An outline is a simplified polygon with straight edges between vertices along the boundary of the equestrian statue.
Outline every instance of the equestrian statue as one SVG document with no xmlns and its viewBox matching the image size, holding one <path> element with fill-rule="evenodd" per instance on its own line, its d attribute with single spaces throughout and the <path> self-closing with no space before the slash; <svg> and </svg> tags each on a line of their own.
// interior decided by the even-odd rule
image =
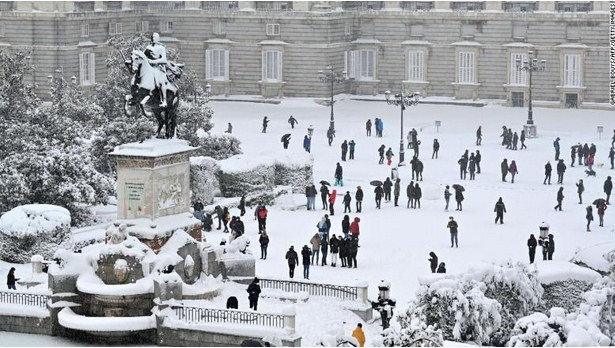
<svg viewBox="0 0 615 348">
<path fill-rule="evenodd" d="M 131 80 L 130 94 L 125 96 L 124 110 L 128 116 L 132 114 L 131 107 L 137 106 L 147 118 L 155 115 L 158 125 L 156 134 L 158 138 L 172 138 L 175 134 L 177 111 L 179 104 L 179 98 L 178 89 L 175 81 L 181 77 L 183 65 L 167 60 L 165 47 L 159 41 L 159 33 L 152 33 L 151 42 L 144 51 L 134 49 L 129 60 L 124 59 L 127 68 L 133 76 Z M 161 136 L 161 130 L 165 126 L 165 133 Z"/>
</svg>

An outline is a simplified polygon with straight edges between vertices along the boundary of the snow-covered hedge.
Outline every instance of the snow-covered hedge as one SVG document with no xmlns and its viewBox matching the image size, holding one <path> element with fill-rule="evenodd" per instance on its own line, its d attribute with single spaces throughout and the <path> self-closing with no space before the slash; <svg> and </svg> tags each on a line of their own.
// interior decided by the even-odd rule
<svg viewBox="0 0 615 348">
<path fill-rule="evenodd" d="M 420 317 L 416 316 L 409 316 L 407 312 L 402 312 L 397 316 L 397 320 L 399 323 L 401 328 L 399 332 L 390 328 L 386 329 L 382 334 L 383 340 L 380 345 L 388 347 L 416 347 L 420 346 L 427 347 L 443 347 L 443 335 L 441 330 L 435 328 L 431 325 L 427 325 L 424 316 Z"/>
<path fill-rule="evenodd" d="M 292 187 L 292 193 L 304 193 L 306 185 L 313 183 L 313 159 L 312 155 L 304 151 L 299 152 L 283 151 L 281 156 L 275 156 L 275 185 L 283 185 Z"/>
<path fill-rule="evenodd" d="M 190 157 L 190 176 L 192 195 L 192 200 L 195 201 L 200 198 L 205 206 L 206 205 L 213 203 L 213 198 L 220 193 L 220 185 L 216 173 L 220 170 L 216 160 L 209 157 Z"/>
<path fill-rule="evenodd" d="M 579 307 L 577 312 L 590 318 L 599 328 L 602 333 L 610 338 L 611 344 L 615 344 L 615 312 L 615 306 L 613 302 L 615 301 L 615 273 L 611 273 L 610 276 L 604 277 L 595 283 L 591 289 L 582 295 L 584 300 Z"/>
<path fill-rule="evenodd" d="M 567 311 L 575 311 L 583 301 L 583 293 L 591 289 L 592 283 L 585 281 L 570 279 L 562 281 L 556 281 L 549 284 L 543 284 L 544 292 L 543 299 L 545 308 L 559 307 L 563 308 Z"/>
<path fill-rule="evenodd" d="M 194 156 L 205 156 L 213 158 L 217 160 L 222 160 L 242 153 L 240 145 L 241 143 L 239 139 L 229 134 L 217 134 L 204 133 L 200 134 L 196 145 L 200 148 L 194 152 Z"/>
<path fill-rule="evenodd" d="M 40 255 L 49 260 L 59 247 L 67 247 L 70 242 L 70 230 L 71 216 L 68 210 L 58 206 L 43 204 L 33 204 L 16 207 L 0 217 L 0 260 L 16 263 L 28 263 L 33 255 Z"/>
<path fill-rule="evenodd" d="M 237 155 L 225 160 L 218 162 L 220 169 L 217 174 L 220 185 L 220 190 L 223 197 L 237 197 L 246 194 L 268 191 L 272 191 L 275 185 L 275 163 L 269 158 L 262 160 L 251 158 L 245 155 Z"/>
</svg>

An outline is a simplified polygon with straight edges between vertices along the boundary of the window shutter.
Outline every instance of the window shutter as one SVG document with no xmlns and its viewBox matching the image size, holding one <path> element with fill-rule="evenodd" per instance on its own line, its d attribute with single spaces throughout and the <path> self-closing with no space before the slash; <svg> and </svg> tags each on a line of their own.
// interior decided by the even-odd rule
<svg viewBox="0 0 615 348">
<path fill-rule="evenodd" d="M 267 59 L 266 60 L 267 55 L 267 51 L 263 51 L 262 54 L 262 81 L 266 81 Z"/>
<path fill-rule="evenodd" d="M 278 58 L 277 62 L 278 64 L 277 68 L 278 68 L 277 80 L 279 81 L 283 81 L 283 52 L 279 51 L 277 52 Z"/>
<path fill-rule="evenodd" d="M 358 78 L 360 78 L 360 58 L 359 51 L 355 50 L 351 51 L 351 57 L 352 63 L 353 77 Z"/>
<path fill-rule="evenodd" d="M 206 65 L 205 76 L 206 79 L 212 79 L 212 72 L 213 62 L 212 51 L 208 49 L 205 52 L 205 61 Z"/>
<path fill-rule="evenodd" d="M 115 27 L 116 29 L 115 23 L 109 23 L 109 35 L 115 35 L 116 33 Z"/>
<path fill-rule="evenodd" d="M 344 51 L 344 70 L 349 78 L 352 77 L 351 74 L 349 67 L 348 56 L 348 51 Z"/>
<path fill-rule="evenodd" d="M 144 32 L 148 32 L 149 30 L 149 22 L 147 21 L 143 21 L 142 24 L 142 31 Z"/>
<path fill-rule="evenodd" d="M 83 54 L 79 54 L 79 77 L 80 85 L 83 85 L 84 83 L 84 77 L 85 73 L 84 72 L 85 69 L 84 64 L 85 66 L 84 59 L 84 54 L 82 53 Z"/>
<path fill-rule="evenodd" d="M 227 81 L 230 79 L 229 68 L 229 50 L 224 50 L 224 67 L 225 69 L 224 80 Z"/>
<path fill-rule="evenodd" d="M 89 55 L 90 59 L 90 63 L 89 67 L 90 71 L 90 84 L 95 84 L 95 53 L 90 53 Z"/>
<path fill-rule="evenodd" d="M 115 32 L 117 34 L 122 34 L 122 23 L 116 23 L 116 27 Z"/>
</svg>

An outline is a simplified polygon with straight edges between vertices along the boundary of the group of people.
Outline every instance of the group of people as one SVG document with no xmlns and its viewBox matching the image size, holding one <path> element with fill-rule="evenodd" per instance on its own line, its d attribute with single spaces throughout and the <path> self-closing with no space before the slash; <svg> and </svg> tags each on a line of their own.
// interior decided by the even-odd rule
<svg viewBox="0 0 615 348">
<path fill-rule="evenodd" d="M 352 139 L 349 143 L 347 140 L 344 140 L 341 145 L 341 157 L 342 161 L 346 161 L 346 157 L 348 153 L 349 159 L 352 160 L 354 159 L 354 155 L 356 143 Z"/>
<path fill-rule="evenodd" d="M 506 146 L 506 149 L 517 150 L 518 144 L 520 140 L 521 144 L 520 150 L 528 148 L 525 144 L 526 137 L 525 130 L 520 131 L 520 137 L 517 132 L 513 132 L 511 128 L 507 128 L 506 126 L 502 126 L 502 134 L 499 136 L 502 137 L 502 146 Z M 478 135 L 478 130 L 477 133 Z"/>
<path fill-rule="evenodd" d="M 383 131 L 383 123 L 382 119 L 378 118 L 374 118 L 374 124 L 376 131 L 376 136 L 378 137 L 382 137 Z M 372 130 L 372 123 L 371 119 L 368 119 L 366 123 L 366 134 L 367 136 L 371 136 Z"/>
<path fill-rule="evenodd" d="M 481 169 L 480 165 L 482 158 L 482 154 L 481 156 L 480 150 L 476 150 L 476 153 L 469 154 L 469 150 L 466 149 L 458 161 L 460 172 L 460 180 L 465 180 L 469 170 L 470 176 L 470 180 L 475 180 L 475 174 L 481 174 Z"/>
</svg>

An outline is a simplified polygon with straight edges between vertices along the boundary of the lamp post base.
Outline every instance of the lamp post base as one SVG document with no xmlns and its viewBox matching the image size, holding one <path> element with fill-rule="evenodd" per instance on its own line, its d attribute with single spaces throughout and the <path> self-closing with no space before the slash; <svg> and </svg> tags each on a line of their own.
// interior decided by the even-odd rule
<svg viewBox="0 0 615 348">
<path fill-rule="evenodd" d="M 536 125 L 532 124 L 525 124 L 524 127 L 525 134 L 527 138 L 536 138 L 537 136 L 537 129 Z"/>
</svg>

